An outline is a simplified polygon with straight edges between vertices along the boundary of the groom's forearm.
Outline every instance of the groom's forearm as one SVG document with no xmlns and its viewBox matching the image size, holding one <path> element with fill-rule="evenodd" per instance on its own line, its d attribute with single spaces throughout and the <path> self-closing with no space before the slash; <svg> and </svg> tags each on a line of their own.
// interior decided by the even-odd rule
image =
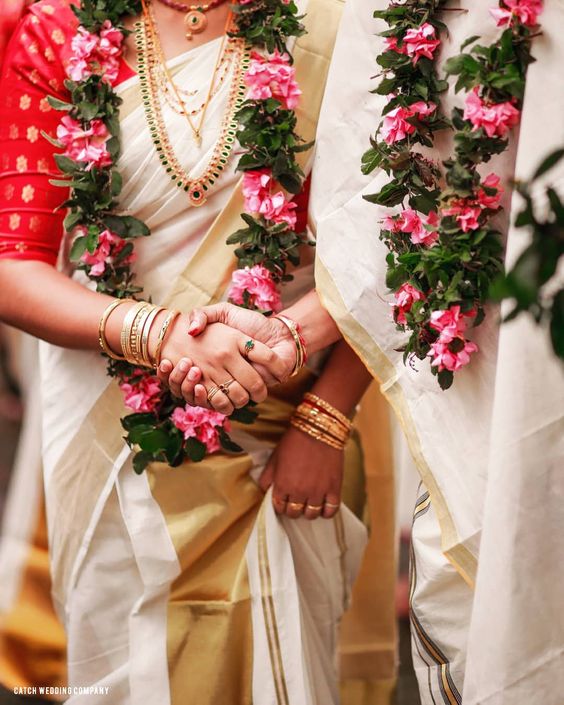
<svg viewBox="0 0 564 705">
<path fill-rule="evenodd" d="M 301 333 L 305 341 L 308 353 L 311 354 L 323 349 L 336 342 L 342 337 L 337 325 L 323 306 L 316 291 L 312 290 L 281 313 L 299 324 Z"/>
</svg>

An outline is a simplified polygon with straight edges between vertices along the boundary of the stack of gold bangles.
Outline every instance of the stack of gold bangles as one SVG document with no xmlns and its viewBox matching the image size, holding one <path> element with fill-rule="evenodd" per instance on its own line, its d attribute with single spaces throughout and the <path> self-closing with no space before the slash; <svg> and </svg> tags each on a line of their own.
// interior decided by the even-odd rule
<svg viewBox="0 0 564 705">
<path fill-rule="evenodd" d="M 301 404 L 296 409 L 290 423 L 295 427 L 314 438 L 338 450 L 343 450 L 352 431 L 353 425 L 349 419 L 337 409 L 313 393 L 306 393 Z"/>
<path fill-rule="evenodd" d="M 121 299 L 111 303 L 105 310 L 100 320 L 99 327 L 99 343 L 104 353 L 112 359 L 126 361 L 136 366 L 157 368 L 160 362 L 160 357 L 163 344 L 172 323 L 181 313 L 176 310 L 169 311 L 162 324 L 158 335 L 154 354 L 151 356 L 149 349 L 149 337 L 153 324 L 159 313 L 166 309 L 144 302 L 136 302 L 130 299 Z M 125 303 L 133 304 L 124 318 L 120 339 L 122 355 L 116 354 L 109 346 L 106 336 L 106 324 L 112 312 L 119 306 Z"/>
</svg>

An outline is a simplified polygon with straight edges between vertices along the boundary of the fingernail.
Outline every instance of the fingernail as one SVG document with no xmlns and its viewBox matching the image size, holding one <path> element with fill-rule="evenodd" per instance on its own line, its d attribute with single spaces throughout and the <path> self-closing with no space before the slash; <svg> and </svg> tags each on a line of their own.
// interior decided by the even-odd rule
<svg viewBox="0 0 564 705">
<path fill-rule="evenodd" d="M 161 372 L 166 373 L 168 372 L 170 368 L 169 367 L 170 363 L 168 361 L 165 361 L 161 362 L 159 369 Z"/>
<path fill-rule="evenodd" d="M 198 330 L 199 327 L 197 323 L 195 322 L 193 322 L 189 325 L 188 332 L 190 335 L 194 335 Z"/>
<path fill-rule="evenodd" d="M 185 373 L 188 371 L 189 367 L 189 365 L 187 361 L 185 360 L 181 360 L 179 364 L 179 368 L 181 372 Z"/>
<path fill-rule="evenodd" d="M 196 368 L 192 368 L 188 374 L 188 379 L 192 381 L 198 380 L 199 376 L 199 370 Z"/>
</svg>

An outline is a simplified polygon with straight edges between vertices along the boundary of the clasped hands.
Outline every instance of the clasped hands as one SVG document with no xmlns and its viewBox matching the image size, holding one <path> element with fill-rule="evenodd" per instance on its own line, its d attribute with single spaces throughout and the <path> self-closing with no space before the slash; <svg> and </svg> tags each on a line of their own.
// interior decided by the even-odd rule
<svg viewBox="0 0 564 705">
<path fill-rule="evenodd" d="M 181 317 L 163 348 L 162 360 L 157 373 L 161 382 L 168 385 L 174 395 L 185 400 L 188 404 L 213 409 L 227 415 L 251 401 L 259 403 L 268 396 L 268 387 L 287 381 L 296 364 L 296 344 L 288 327 L 279 319 L 265 317 L 259 313 L 224 303 L 193 311 L 190 315 Z M 333 517 L 339 508 L 344 462 L 343 452 L 318 441 L 290 426 L 272 455 L 259 481 L 259 486 L 265 491 L 273 485 L 273 505 L 276 512 L 292 518 L 303 516 L 309 519 Z M 219 386 L 221 391 L 209 392 Z M 250 339 L 253 346 L 246 345 Z"/>
<path fill-rule="evenodd" d="M 188 404 L 215 410 L 229 416 L 237 408 L 244 407 L 250 400 L 259 403 L 267 397 L 268 387 L 286 381 L 294 367 L 296 359 L 296 347 L 290 331 L 283 322 L 275 318 L 267 318 L 258 313 L 224 303 L 195 310 L 187 316 L 182 316 L 163 347 L 162 358 L 157 374 L 162 383 L 167 384 L 174 395 L 185 400 Z"/>
</svg>

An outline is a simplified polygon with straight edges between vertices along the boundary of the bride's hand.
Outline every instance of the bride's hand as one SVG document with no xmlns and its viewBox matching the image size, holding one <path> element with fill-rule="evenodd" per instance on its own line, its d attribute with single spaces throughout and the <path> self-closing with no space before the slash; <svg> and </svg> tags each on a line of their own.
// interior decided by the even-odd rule
<svg viewBox="0 0 564 705">
<path fill-rule="evenodd" d="M 284 381 L 289 377 L 295 365 L 296 359 L 296 346 L 291 334 L 286 325 L 281 321 L 273 317 L 266 317 L 262 314 L 225 302 L 193 310 L 190 315 L 189 333 L 194 337 L 198 336 L 211 324 L 222 323 L 240 331 L 254 340 L 265 344 L 279 356 L 286 366 L 286 372 L 284 380 L 269 380 L 268 371 L 256 364 L 253 364 L 268 385 Z"/>
<path fill-rule="evenodd" d="M 195 338 L 187 334 L 189 320 L 187 316 L 183 315 L 177 318 L 163 345 L 161 359 L 170 361 L 175 367 L 182 358 L 188 357 L 201 372 L 201 384 L 205 390 L 206 397 L 212 389 L 221 385 L 228 385 L 227 394 L 222 391 L 216 392 L 213 396 L 213 408 L 225 414 L 231 414 L 235 407 L 239 408 L 246 405 L 249 400 L 257 402 L 263 401 L 267 395 L 267 388 L 262 378 L 251 363 L 255 363 L 264 367 L 276 379 L 284 378 L 287 366 L 268 347 L 257 341 L 251 351 L 246 351 L 245 346 L 249 338 L 239 331 L 221 324 L 211 326 L 201 335 Z M 166 376 L 159 371 L 158 376 L 162 379 Z M 207 401 L 202 406 L 208 406 Z"/>
<path fill-rule="evenodd" d="M 270 459 L 259 481 L 259 485 L 265 492 L 272 484 L 273 488 L 272 500 L 275 511 L 293 518 L 304 516 L 308 519 L 331 518 L 337 513 L 340 503 L 341 490 L 344 467 L 344 451 L 335 449 L 326 444 L 311 437 L 294 427 L 290 427 L 283 437 Z"/>
</svg>

